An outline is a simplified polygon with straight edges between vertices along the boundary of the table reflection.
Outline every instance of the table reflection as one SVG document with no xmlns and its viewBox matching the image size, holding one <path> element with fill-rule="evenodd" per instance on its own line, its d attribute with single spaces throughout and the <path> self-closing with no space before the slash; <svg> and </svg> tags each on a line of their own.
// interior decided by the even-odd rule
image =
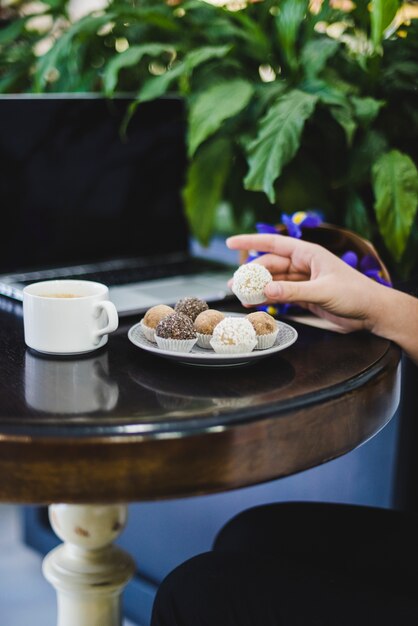
<svg viewBox="0 0 418 626">
<path fill-rule="evenodd" d="M 185 366 L 173 368 L 172 363 L 161 361 L 148 361 L 145 368 L 140 366 L 131 369 L 130 374 L 132 380 L 142 388 L 151 392 L 161 407 L 169 411 L 184 410 L 204 413 L 206 408 L 211 414 L 217 411 L 240 408 L 252 405 L 256 396 L 258 402 L 279 399 L 281 391 L 293 381 L 295 374 L 293 367 L 284 359 L 276 359 L 270 365 L 266 362 L 255 367 L 205 367 Z"/>
<path fill-rule="evenodd" d="M 111 411 L 117 404 L 119 396 L 119 387 L 116 381 L 109 376 L 108 352 L 96 353 L 92 356 L 77 359 L 49 358 L 37 355 L 26 349 L 25 358 L 24 382 L 26 403 L 32 408 L 44 412 L 58 414 L 73 414 L 90 413 L 98 411 Z"/>
</svg>

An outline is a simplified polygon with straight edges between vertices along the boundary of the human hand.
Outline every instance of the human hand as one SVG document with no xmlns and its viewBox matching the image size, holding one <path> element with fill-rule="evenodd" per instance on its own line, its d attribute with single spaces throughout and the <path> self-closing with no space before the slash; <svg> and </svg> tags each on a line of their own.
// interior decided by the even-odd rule
<svg viewBox="0 0 418 626">
<path fill-rule="evenodd" d="M 293 303 L 303 307 L 349 331 L 365 329 L 373 331 L 376 324 L 379 310 L 389 290 L 351 267 L 329 251 L 319 245 L 278 234 L 235 235 L 227 240 L 227 245 L 230 249 L 241 250 L 255 250 L 267 253 L 253 261 L 264 265 L 273 276 L 273 282 L 265 287 L 266 303 Z"/>
</svg>

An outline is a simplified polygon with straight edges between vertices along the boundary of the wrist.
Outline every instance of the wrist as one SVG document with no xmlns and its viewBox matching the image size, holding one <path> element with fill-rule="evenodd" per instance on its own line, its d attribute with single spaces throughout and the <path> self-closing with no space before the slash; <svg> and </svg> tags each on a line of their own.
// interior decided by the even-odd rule
<svg viewBox="0 0 418 626">
<path fill-rule="evenodd" d="M 391 339 L 390 335 L 393 333 L 393 320 L 396 320 L 396 311 L 391 310 L 396 306 L 397 296 L 398 292 L 386 286 L 377 283 L 373 283 L 373 288 L 369 293 L 370 301 L 369 314 L 367 320 L 367 326 L 369 331 L 376 335 L 389 339 Z"/>
<path fill-rule="evenodd" d="M 398 345 L 416 362 L 418 361 L 418 299 L 414 297 L 394 289 L 380 285 L 375 285 L 380 288 L 376 290 L 375 307 L 373 314 L 373 323 L 370 329 L 374 334 L 394 342 Z"/>
</svg>

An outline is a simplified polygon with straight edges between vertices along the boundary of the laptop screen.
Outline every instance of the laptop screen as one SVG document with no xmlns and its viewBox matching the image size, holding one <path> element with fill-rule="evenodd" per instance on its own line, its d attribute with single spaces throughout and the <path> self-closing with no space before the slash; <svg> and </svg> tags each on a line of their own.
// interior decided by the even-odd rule
<svg viewBox="0 0 418 626">
<path fill-rule="evenodd" d="M 164 99 L 140 105 L 129 123 L 125 139 L 121 133 L 121 126 L 130 99 L 122 97 L 111 100 L 94 96 L 72 95 L 66 96 L 0 96 L 0 206 L 4 222 L 8 219 L 11 227 L 3 228 L 0 249 L 0 273 L 116 259 L 188 251 L 188 230 L 183 213 L 181 198 L 186 163 L 184 106 L 179 99 Z"/>
</svg>

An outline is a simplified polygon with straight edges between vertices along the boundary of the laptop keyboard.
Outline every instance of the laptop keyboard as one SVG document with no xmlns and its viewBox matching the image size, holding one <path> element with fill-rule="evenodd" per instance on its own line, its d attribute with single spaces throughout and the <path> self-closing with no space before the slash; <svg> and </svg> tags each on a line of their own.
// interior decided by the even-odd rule
<svg viewBox="0 0 418 626">
<path fill-rule="evenodd" d="M 75 279 L 90 280 L 103 283 L 109 286 L 115 286 L 169 277 L 194 274 L 197 272 L 207 272 L 219 270 L 221 266 L 215 263 L 201 259 L 190 259 L 190 260 L 161 265 L 143 265 L 136 267 L 130 266 L 90 272 L 83 271 L 71 273 L 67 271 L 64 276 L 56 276 L 56 278 Z M 34 281 L 35 277 L 33 273 L 29 279 L 20 281 L 23 284 L 29 284 Z M 35 280 L 42 280 L 41 276 Z M 223 265 L 222 270 L 226 269 Z"/>
</svg>

